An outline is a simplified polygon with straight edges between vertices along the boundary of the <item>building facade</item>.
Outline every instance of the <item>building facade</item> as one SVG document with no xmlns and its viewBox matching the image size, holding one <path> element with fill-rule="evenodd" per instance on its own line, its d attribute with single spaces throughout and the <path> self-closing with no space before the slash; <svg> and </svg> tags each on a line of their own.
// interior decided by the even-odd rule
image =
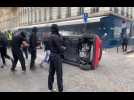
<svg viewBox="0 0 134 100">
<path fill-rule="evenodd" d="M 17 27 L 25 26 L 28 25 L 32 25 L 46 23 L 55 21 L 59 22 L 57 21 L 71 20 L 76 18 L 76 19 L 82 16 L 81 14 L 85 11 L 88 12 L 89 16 L 90 17 L 94 16 L 98 16 L 102 14 L 112 12 L 118 15 L 125 17 L 129 19 L 134 19 L 134 13 L 133 15 L 134 9 L 134 7 L 13 7 L 16 8 L 14 11 L 10 9 L 12 8 L 10 6 L 8 10 L 4 10 L 7 12 L 0 17 L 0 29 L 3 30 L 3 29 L 6 30 L 11 29 Z M 7 9 L 6 6 L 5 8 Z"/>
<path fill-rule="evenodd" d="M 88 20 L 87 27 L 88 31 L 99 35 L 101 38 L 106 33 L 108 33 L 107 38 L 109 40 L 114 38 L 118 38 L 120 36 L 122 25 L 122 21 L 125 20 L 126 20 L 127 26 L 127 31 L 130 36 L 134 35 L 134 29 L 133 25 L 134 15 L 134 7 L 12 7 L 6 8 L 6 6 L 1 17 L 0 15 L 0 30 L 2 31 L 20 29 L 25 28 L 29 28 L 29 30 L 27 30 L 28 32 L 32 26 L 43 26 L 39 28 L 40 33 L 43 32 L 48 32 L 50 31 L 48 27 L 51 23 L 55 23 L 59 24 L 62 31 L 70 31 L 78 33 L 82 33 L 84 28 L 84 23 L 82 17 L 84 12 L 88 13 Z"/>
</svg>

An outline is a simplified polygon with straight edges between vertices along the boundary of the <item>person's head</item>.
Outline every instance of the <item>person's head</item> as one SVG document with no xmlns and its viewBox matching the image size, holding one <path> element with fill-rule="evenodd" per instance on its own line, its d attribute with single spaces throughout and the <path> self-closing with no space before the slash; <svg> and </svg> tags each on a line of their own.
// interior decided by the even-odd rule
<svg viewBox="0 0 134 100">
<path fill-rule="evenodd" d="M 126 23 L 125 19 L 124 21 L 123 19 L 122 23 Z"/>
<path fill-rule="evenodd" d="M 26 36 L 24 32 L 22 31 L 20 34 L 21 37 L 26 38 Z"/>
<path fill-rule="evenodd" d="M 57 24 L 52 24 L 51 29 L 51 33 L 54 34 L 59 34 L 59 29 Z"/>
<path fill-rule="evenodd" d="M 35 27 L 32 29 L 32 33 L 36 33 L 37 31 L 37 27 Z"/>
</svg>

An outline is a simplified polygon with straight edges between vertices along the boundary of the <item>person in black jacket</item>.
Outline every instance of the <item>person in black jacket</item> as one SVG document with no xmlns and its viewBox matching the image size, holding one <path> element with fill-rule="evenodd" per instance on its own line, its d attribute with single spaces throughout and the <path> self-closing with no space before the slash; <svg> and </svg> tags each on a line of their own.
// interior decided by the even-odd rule
<svg viewBox="0 0 134 100">
<path fill-rule="evenodd" d="M 31 59 L 30 66 L 30 70 L 34 70 L 35 68 L 35 63 L 37 51 L 36 48 L 38 45 L 36 33 L 37 33 L 37 29 L 35 26 L 32 30 L 32 34 L 30 35 L 29 42 L 30 46 L 29 47 L 29 51 L 31 54 Z"/>
<path fill-rule="evenodd" d="M 21 32 L 20 34 L 13 37 L 12 44 L 12 54 L 14 59 L 13 64 L 11 70 L 11 71 L 15 71 L 16 65 L 18 61 L 19 60 L 21 64 L 22 68 L 22 69 L 25 73 L 26 70 L 25 61 L 21 48 L 24 46 L 28 46 L 28 43 L 26 41 L 26 37 L 24 32 Z"/>
<path fill-rule="evenodd" d="M 122 46 L 123 52 L 126 52 L 127 50 L 128 41 L 127 28 L 126 23 L 127 22 L 123 21 L 122 28 L 121 36 L 122 42 Z"/>
<path fill-rule="evenodd" d="M 7 50 L 8 42 L 6 38 L 6 36 L 4 36 L 4 35 L 1 31 L 0 34 L 0 51 L 3 64 L 1 67 L 2 69 L 6 64 L 5 58 L 9 59 L 9 61 L 10 59 L 12 63 L 13 61 L 13 59 L 7 54 Z"/>
<path fill-rule="evenodd" d="M 63 82 L 62 75 L 63 77 L 62 66 L 62 62 L 61 55 L 62 55 L 65 48 L 63 48 L 62 43 L 63 43 L 63 39 L 61 35 L 59 34 L 59 30 L 57 25 L 55 24 L 54 23 L 51 27 L 51 34 L 49 38 L 49 43 L 48 41 L 50 50 L 51 53 L 50 56 L 50 65 L 49 70 L 48 83 L 48 87 L 50 91 L 53 91 L 53 87 L 54 77 L 55 71 L 57 75 L 57 80 L 58 88 L 59 92 L 62 92 L 63 90 Z"/>
</svg>

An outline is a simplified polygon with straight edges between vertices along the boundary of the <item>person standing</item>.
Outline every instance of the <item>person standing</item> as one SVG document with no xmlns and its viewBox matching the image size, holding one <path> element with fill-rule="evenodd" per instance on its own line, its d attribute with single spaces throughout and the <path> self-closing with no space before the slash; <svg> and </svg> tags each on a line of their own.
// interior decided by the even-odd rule
<svg viewBox="0 0 134 100">
<path fill-rule="evenodd" d="M 59 92 L 62 92 L 63 90 L 63 82 L 62 75 L 63 77 L 62 66 L 62 62 L 61 55 L 63 54 L 64 48 L 61 47 L 63 47 L 62 45 L 63 39 L 61 35 L 59 34 L 59 30 L 58 25 L 54 24 L 51 26 L 51 36 L 50 34 L 49 43 L 48 41 L 49 45 L 51 54 L 50 55 L 50 65 L 49 69 L 48 82 L 48 89 L 51 91 L 53 91 L 53 87 L 54 77 L 55 71 L 57 75 L 57 83 Z"/>
<path fill-rule="evenodd" d="M 124 21 L 123 20 L 122 29 L 121 35 L 122 41 L 122 46 L 123 52 L 126 52 L 127 50 L 128 41 L 127 30 L 126 22 Z"/>
<path fill-rule="evenodd" d="M 18 61 L 19 60 L 21 64 L 22 70 L 23 71 L 25 72 L 26 71 L 25 60 L 22 52 L 21 47 L 26 46 L 28 46 L 28 44 L 27 44 L 25 39 L 26 37 L 24 33 L 25 32 L 22 32 L 18 35 L 14 36 L 12 42 L 12 47 L 11 45 L 12 49 L 11 47 L 12 50 L 12 54 L 14 59 L 13 64 L 11 70 L 11 71 L 15 71 L 16 65 Z"/>
<path fill-rule="evenodd" d="M 7 48 L 8 42 L 6 38 L 6 36 L 4 36 L 4 35 L 1 31 L 0 34 L 0 51 L 3 64 L 1 67 L 1 68 L 5 68 L 4 67 L 6 64 L 5 58 L 9 59 L 9 61 L 10 59 L 13 64 L 13 60 L 7 53 Z"/>
<path fill-rule="evenodd" d="M 29 42 L 30 46 L 29 47 L 29 51 L 31 54 L 31 59 L 30 66 L 30 70 L 34 70 L 35 68 L 35 63 L 37 52 L 37 48 L 36 48 L 38 45 L 37 38 L 36 33 L 37 35 L 37 29 L 35 26 L 32 30 L 32 34 L 30 35 Z"/>
</svg>

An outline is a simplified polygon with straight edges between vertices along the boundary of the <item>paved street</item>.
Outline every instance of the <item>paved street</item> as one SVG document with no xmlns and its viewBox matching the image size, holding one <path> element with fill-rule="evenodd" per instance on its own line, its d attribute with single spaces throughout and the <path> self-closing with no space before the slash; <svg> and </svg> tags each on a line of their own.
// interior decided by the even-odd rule
<svg viewBox="0 0 134 100">
<path fill-rule="evenodd" d="M 128 55 L 124 54 L 119 49 L 119 53 L 116 52 L 116 48 L 113 49 L 107 50 L 106 49 L 103 53 L 102 59 L 100 64 L 96 70 L 84 71 L 78 68 L 67 64 L 63 64 L 63 72 L 64 78 L 63 76 L 64 82 L 64 91 L 67 92 L 98 92 L 105 91 L 103 92 L 111 91 L 109 92 L 128 91 L 134 91 L 134 54 L 132 53 Z M 47 87 L 48 69 L 48 65 L 44 65 L 44 69 L 38 66 L 37 67 L 36 71 L 30 72 L 28 66 L 29 68 L 29 64 L 27 60 L 26 62 L 27 66 L 27 71 L 26 73 L 22 73 L 21 68 L 19 62 L 17 68 L 17 72 L 15 73 L 10 72 L 11 63 L 7 60 L 8 62 L 7 67 L 3 68 L 5 69 L 0 68 L 0 91 L 3 92 L 30 92 L 46 92 L 48 91 Z M 43 50 L 38 50 L 38 55 L 36 63 L 38 65 L 43 57 Z M 56 80 L 53 87 L 57 89 Z"/>
</svg>

